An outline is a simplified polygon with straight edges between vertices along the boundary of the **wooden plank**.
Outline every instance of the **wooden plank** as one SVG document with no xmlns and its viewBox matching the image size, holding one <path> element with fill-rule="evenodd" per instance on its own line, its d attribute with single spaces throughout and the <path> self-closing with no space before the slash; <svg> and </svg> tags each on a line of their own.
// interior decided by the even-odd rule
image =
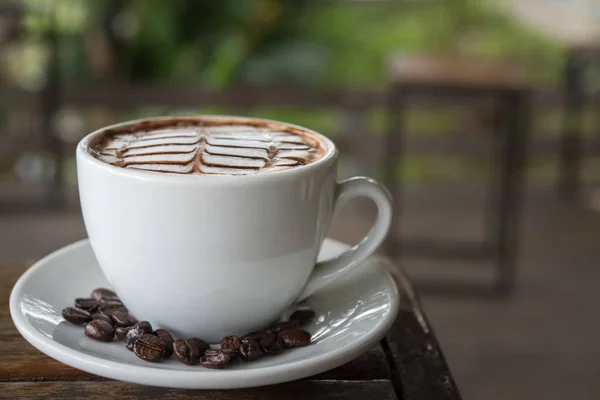
<svg viewBox="0 0 600 400">
<path fill-rule="evenodd" d="M 0 352 L 0 382 L 23 381 L 68 381 L 91 380 L 106 380 L 104 378 L 84 372 L 52 359 L 31 346 L 34 352 L 18 354 L 7 354 L 4 352 Z"/>
<path fill-rule="evenodd" d="M 451 56 L 449 57 L 418 54 L 414 55 L 405 53 L 391 58 L 389 69 L 389 73 L 395 84 L 409 85 L 418 87 L 431 86 L 438 88 L 446 86 L 464 89 L 486 90 L 490 88 L 496 88 L 502 90 L 521 90 L 526 86 L 523 72 L 515 64 L 499 61 L 492 61 L 483 58 Z"/>
<path fill-rule="evenodd" d="M 0 393 L 8 399 L 33 399 L 37 400 L 58 398 L 63 399 L 116 399 L 125 400 L 142 398 L 147 399 L 169 399 L 174 400 L 197 399 L 223 400 L 232 399 L 240 400 L 261 399 L 308 399 L 312 400 L 325 399 L 357 399 L 362 400 L 369 399 L 386 400 L 396 399 L 393 387 L 389 381 L 297 381 L 291 383 L 257 388 L 236 390 L 183 390 L 160 388 L 117 382 L 19 382 L 0 384 Z"/>
<path fill-rule="evenodd" d="M 8 311 L 9 298 L 12 288 L 18 279 L 32 263 L 28 262 L 26 263 L 4 263 L 0 264 L 0 312 Z M 0 316 L 4 317 L 1 313 Z"/>
<path fill-rule="evenodd" d="M 461 396 L 456 385 L 433 331 L 423 311 L 410 282 L 402 270 L 396 265 L 388 260 L 387 265 L 404 296 L 398 318 L 384 341 L 384 348 L 394 366 L 392 373 L 392 379 L 398 392 L 407 400 L 460 400 Z"/>
<path fill-rule="evenodd" d="M 334 369 L 312 377 L 313 380 L 377 380 L 389 380 L 391 377 L 390 366 L 387 360 L 384 352 L 382 346 L 379 344 L 349 363 Z"/>
</svg>

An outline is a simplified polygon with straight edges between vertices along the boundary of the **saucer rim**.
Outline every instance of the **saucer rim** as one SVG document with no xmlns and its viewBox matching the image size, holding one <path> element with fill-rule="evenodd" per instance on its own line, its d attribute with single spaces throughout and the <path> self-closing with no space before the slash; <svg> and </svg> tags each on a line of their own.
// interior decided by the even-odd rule
<svg viewBox="0 0 600 400">
<path fill-rule="evenodd" d="M 19 304 L 24 295 L 23 291 L 30 279 L 39 270 L 45 268 L 50 261 L 60 258 L 77 249 L 87 246 L 92 251 L 88 238 L 67 245 L 49 254 L 31 266 L 19 277 L 10 294 L 10 311 L 11 317 L 19 333 L 38 350 L 56 360 L 77 369 L 104 377 L 133 383 L 170 388 L 203 389 L 229 389 L 254 387 L 280 383 L 312 376 L 334 368 L 351 361 L 380 341 L 389 331 L 396 319 L 400 308 L 400 295 L 398 287 L 391 274 L 372 256 L 364 262 L 372 262 L 383 280 L 387 280 L 391 289 L 391 299 L 388 312 L 376 323 L 369 334 L 358 340 L 331 352 L 283 364 L 250 369 L 198 370 L 183 370 L 165 369 L 126 364 L 122 362 L 108 360 L 73 349 L 49 338 L 32 325 L 20 309 Z M 326 238 L 328 242 L 338 246 L 350 247 L 348 245 L 334 239 Z"/>
</svg>

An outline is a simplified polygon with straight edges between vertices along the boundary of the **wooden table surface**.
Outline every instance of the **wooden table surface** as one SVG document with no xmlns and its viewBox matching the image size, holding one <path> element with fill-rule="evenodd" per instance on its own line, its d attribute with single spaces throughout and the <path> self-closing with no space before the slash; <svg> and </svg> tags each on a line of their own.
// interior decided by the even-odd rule
<svg viewBox="0 0 600 400">
<path fill-rule="evenodd" d="M 401 291 L 401 309 L 395 325 L 383 341 L 363 355 L 343 366 L 319 375 L 289 383 L 249 389 L 210 391 L 169 389 L 152 387 L 109 380 L 77 370 L 52 359 L 37 350 L 22 338 L 12 323 L 9 311 L 9 296 L 13 285 L 30 264 L 24 263 L 0 263 L 0 399 L 110 399 L 162 398 L 175 399 L 265 399 L 276 398 L 297 399 L 356 399 L 365 400 L 394 399 L 429 400 L 461 398 L 434 334 L 424 314 L 408 280 L 403 273 L 394 268 L 394 275 Z"/>
</svg>

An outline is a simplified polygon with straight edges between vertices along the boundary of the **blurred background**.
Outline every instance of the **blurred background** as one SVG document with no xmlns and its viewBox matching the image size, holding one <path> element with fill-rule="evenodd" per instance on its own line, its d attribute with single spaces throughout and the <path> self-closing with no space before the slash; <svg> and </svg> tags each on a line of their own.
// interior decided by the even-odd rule
<svg viewBox="0 0 600 400">
<path fill-rule="evenodd" d="M 600 399 L 600 350 L 596 345 L 600 336 L 600 268 L 600 190 L 600 136 L 600 0 L 381 0 L 38 0 L 0 1 L 0 261 L 34 260 L 61 246 L 86 236 L 78 205 L 74 153 L 76 142 L 94 129 L 128 119 L 169 114 L 234 114 L 276 119 L 306 126 L 334 139 L 341 151 L 340 179 L 361 173 L 385 182 L 395 196 L 399 214 L 383 254 L 396 258 L 413 277 L 461 392 L 466 399 Z M 354 243 L 367 231 L 375 214 L 371 203 L 356 201 L 344 209 L 331 227 L 331 237 Z"/>
</svg>

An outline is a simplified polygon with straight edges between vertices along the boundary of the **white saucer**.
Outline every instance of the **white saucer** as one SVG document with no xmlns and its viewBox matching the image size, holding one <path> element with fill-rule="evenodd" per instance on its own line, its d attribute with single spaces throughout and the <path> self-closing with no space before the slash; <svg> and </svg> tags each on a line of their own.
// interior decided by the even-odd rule
<svg viewBox="0 0 600 400">
<path fill-rule="evenodd" d="M 21 335 L 35 347 L 49 356 L 73 367 L 105 377 L 142 384 L 178 388 L 215 389 L 238 388 L 267 385 L 289 381 L 317 374 L 349 362 L 380 341 L 396 319 L 399 306 L 399 292 L 390 274 L 373 258 L 333 286 L 308 298 L 307 303 L 318 315 L 306 329 L 313 334 L 313 343 L 306 347 L 289 350 L 277 356 L 264 357 L 254 362 L 237 364 L 223 370 L 212 370 L 197 366 L 186 366 L 172 359 L 161 363 L 147 363 L 125 349 L 122 342 L 100 343 L 86 337 L 81 326 L 72 325 L 62 319 L 61 310 L 72 305 L 74 298 L 85 296 L 95 287 L 109 287 L 97 264 L 88 240 L 82 240 L 57 251 L 38 262 L 22 275 L 14 287 L 10 299 L 11 316 Z M 330 258 L 343 251 L 348 245 L 328 239 L 324 243 L 319 259 Z"/>
</svg>

